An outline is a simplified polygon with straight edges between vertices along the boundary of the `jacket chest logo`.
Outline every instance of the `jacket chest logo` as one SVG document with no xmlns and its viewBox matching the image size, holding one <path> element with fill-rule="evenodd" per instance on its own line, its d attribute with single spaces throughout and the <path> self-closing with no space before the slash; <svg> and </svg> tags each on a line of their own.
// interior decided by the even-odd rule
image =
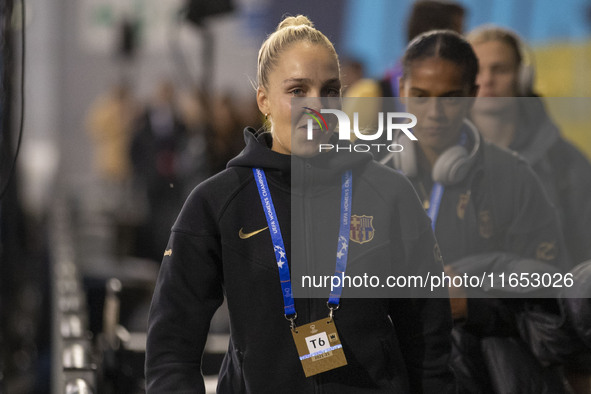
<svg viewBox="0 0 591 394">
<path fill-rule="evenodd" d="M 536 257 L 538 260 L 549 261 L 554 260 L 557 256 L 558 253 L 555 241 L 551 242 L 541 242 L 538 246 L 536 250 Z"/>
<path fill-rule="evenodd" d="M 357 243 L 361 244 L 369 242 L 373 239 L 375 232 L 372 221 L 373 221 L 373 216 L 361 215 L 352 215 L 350 225 L 350 240 Z"/>
<path fill-rule="evenodd" d="M 479 211 L 478 217 L 479 233 L 482 238 L 487 239 L 491 238 L 493 234 L 493 225 L 491 216 L 490 211 L 486 210 Z"/>
<path fill-rule="evenodd" d="M 466 208 L 470 199 L 470 192 L 466 193 L 460 194 L 457 206 L 457 215 L 460 220 L 464 220 Z"/>
<path fill-rule="evenodd" d="M 250 232 L 245 233 L 242 228 L 241 227 L 238 234 L 240 239 L 247 239 L 269 228 L 267 227 L 263 227 L 265 228 L 260 229 Z"/>
</svg>

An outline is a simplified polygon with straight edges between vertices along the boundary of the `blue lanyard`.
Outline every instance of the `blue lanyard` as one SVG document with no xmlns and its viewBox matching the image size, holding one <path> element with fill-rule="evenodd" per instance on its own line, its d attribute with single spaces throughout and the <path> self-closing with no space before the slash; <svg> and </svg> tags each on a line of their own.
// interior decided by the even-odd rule
<svg viewBox="0 0 591 394">
<path fill-rule="evenodd" d="M 427 213 L 431 220 L 432 228 L 433 232 L 435 232 L 436 223 L 439 211 L 440 205 L 444 190 L 444 186 L 439 182 L 435 182 L 431 191 L 429 207 Z"/>
<path fill-rule="evenodd" d="M 350 221 L 352 197 L 352 175 L 351 171 L 346 171 L 342 176 L 341 201 L 341 209 L 339 235 L 337 243 L 336 263 L 335 272 L 335 276 L 342 275 L 340 278 L 338 287 L 333 288 L 333 290 L 330 294 L 328 303 L 338 307 L 342 291 L 342 280 L 346 269 L 348 254 L 348 250 L 350 234 Z"/>
<path fill-rule="evenodd" d="M 278 268 L 281 286 L 284 302 L 284 308 L 285 316 L 292 316 L 296 315 L 295 307 L 292 292 L 289 268 L 284 244 L 276 214 L 264 171 L 259 168 L 252 168 L 259 193 L 260 198 L 270 231 Z M 335 275 L 340 274 L 344 275 L 347 263 L 350 226 L 350 215 L 352 203 L 352 172 L 349 170 L 344 173 L 342 177 L 340 228 L 338 242 Z M 343 287 L 341 285 L 330 294 L 329 303 L 338 306 Z"/>
</svg>

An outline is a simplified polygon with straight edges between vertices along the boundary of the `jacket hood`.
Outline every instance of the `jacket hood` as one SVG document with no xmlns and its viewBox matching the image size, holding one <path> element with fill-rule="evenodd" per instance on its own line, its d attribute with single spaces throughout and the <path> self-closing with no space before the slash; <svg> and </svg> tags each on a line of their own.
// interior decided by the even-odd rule
<svg viewBox="0 0 591 394">
<path fill-rule="evenodd" d="M 290 156 L 281 154 L 271 150 L 272 144 L 272 138 L 271 133 L 260 130 L 256 130 L 252 128 L 245 128 L 243 133 L 246 146 L 239 154 L 228 162 L 227 168 L 234 167 L 261 168 L 267 170 L 278 170 L 282 172 L 290 172 Z"/>
<path fill-rule="evenodd" d="M 335 146 L 339 146 L 338 152 L 334 148 L 330 151 L 321 153 L 313 157 L 305 158 L 292 155 L 281 154 L 271 150 L 272 144 L 271 132 L 257 131 L 251 128 L 245 128 L 244 135 L 246 146 L 240 154 L 228 162 L 227 168 L 234 167 L 261 168 L 265 170 L 276 170 L 287 175 L 305 174 L 309 176 L 305 169 L 314 169 L 314 182 L 328 181 L 348 169 L 354 169 L 364 166 L 374 158 L 370 153 L 360 152 L 355 152 L 349 141 L 338 141 L 335 134 L 330 142 Z"/>
<path fill-rule="evenodd" d="M 534 165 L 545 156 L 547 152 L 551 147 L 559 138 L 559 129 L 549 117 L 540 98 L 533 98 L 519 99 L 520 113 L 521 115 L 515 140 L 510 144 L 510 149 L 517 151 L 522 156 L 532 165 Z"/>
</svg>

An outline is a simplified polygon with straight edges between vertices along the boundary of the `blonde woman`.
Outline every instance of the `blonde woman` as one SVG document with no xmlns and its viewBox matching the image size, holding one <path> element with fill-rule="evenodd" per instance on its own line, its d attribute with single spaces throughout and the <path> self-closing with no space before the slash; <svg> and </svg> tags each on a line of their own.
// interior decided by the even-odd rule
<svg viewBox="0 0 591 394">
<path fill-rule="evenodd" d="M 218 393 L 452 393 L 456 385 L 448 367 L 452 322 L 448 298 L 403 299 L 399 298 L 346 298 L 350 289 L 342 289 L 342 294 L 322 293 L 322 298 L 292 298 L 290 282 L 299 280 L 294 273 L 295 255 L 302 256 L 317 243 L 318 224 L 329 223 L 328 246 L 317 247 L 334 264 L 344 263 L 348 273 L 381 261 L 383 266 L 406 272 L 443 271 L 428 219 L 407 179 L 373 161 L 369 154 L 326 152 L 315 154 L 318 143 L 327 141 L 332 135 L 315 129 L 312 141 L 307 140 L 305 127 L 292 128 L 292 97 L 310 98 L 318 111 L 324 99 L 339 98 L 341 89 L 338 57 L 331 43 L 305 16 L 287 17 L 261 46 L 258 62 L 257 105 L 267 119 L 268 133 L 245 129 L 246 149 L 229 163 L 226 170 L 199 185 L 188 198 L 172 231 L 155 291 L 149 321 L 146 368 L 148 393 L 204 392 L 200 363 L 211 317 L 225 297 L 229 306 L 231 341 L 220 372 Z M 374 218 L 362 244 L 351 223 L 364 215 Z M 291 168 L 298 168 L 315 180 L 314 187 L 294 183 Z M 301 205 L 301 216 L 313 219 L 301 222 L 303 232 L 294 233 L 292 206 Z M 311 346 L 322 345 L 318 352 L 312 352 Z M 319 204 L 318 195 L 330 202 Z M 328 338 L 331 348 L 323 348 Z M 305 341 L 309 349 L 299 348 Z"/>
</svg>

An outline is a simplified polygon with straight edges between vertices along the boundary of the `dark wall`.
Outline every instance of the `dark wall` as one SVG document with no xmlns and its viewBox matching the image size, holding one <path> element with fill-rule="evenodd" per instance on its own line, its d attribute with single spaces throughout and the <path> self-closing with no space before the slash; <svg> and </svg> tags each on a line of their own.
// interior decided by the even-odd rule
<svg viewBox="0 0 591 394">
<path fill-rule="evenodd" d="M 16 206 L 16 199 L 14 183 L 8 184 L 8 179 L 10 171 L 12 154 L 11 155 L 12 138 L 10 125 L 11 101 L 12 85 L 11 87 L 12 61 L 12 41 L 9 21 L 12 13 L 12 0 L 6 0 L 0 3 L 0 82 L 1 86 L 0 93 L 0 194 L 4 191 L 5 187 L 10 186 L 0 202 L 0 393 L 4 392 L 4 382 L 6 359 L 7 308 L 9 304 L 8 296 L 10 292 L 9 286 L 11 285 L 10 267 L 12 263 L 10 256 L 11 235 L 16 226 L 16 216 L 11 208 Z"/>
</svg>

